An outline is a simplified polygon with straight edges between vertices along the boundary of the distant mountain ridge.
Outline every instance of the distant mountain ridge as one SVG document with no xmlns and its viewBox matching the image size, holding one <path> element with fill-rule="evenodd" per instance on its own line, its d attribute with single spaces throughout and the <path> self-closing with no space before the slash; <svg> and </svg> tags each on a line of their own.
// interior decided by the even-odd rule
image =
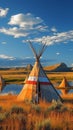
<svg viewBox="0 0 73 130">
<path fill-rule="evenodd" d="M 26 68 L 28 71 L 28 69 L 31 70 L 32 69 L 32 65 L 30 64 L 34 64 L 34 62 L 35 60 L 31 58 L 32 59 L 26 58 L 28 59 L 16 59 L 12 60 L 4 59 L 0 59 L 0 69 L 2 70 L 3 69 L 4 70 L 12 68 L 14 69 L 15 67 L 15 69 L 22 68 Z M 44 67 L 44 70 L 47 72 L 73 72 L 73 67 L 69 67 L 64 63 L 58 63 L 60 64 L 56 64 L 49 66 L 49 65 Z"/>
<path fill-rule="evenodd" d="M 64 63 L 61 63 L 57 64 L 49 66 L 44 67 L 45 70 L 51 72 L 68 72 L 73 71 L 73 68 L 67 67 L 68 66 Z"/>
<path fill-rule="evenodd" d="M 34 63 L 34 59 L 30 58 L 26 58 L 20 59 L 22 58 L 17 58 L 13 60 L 5 59 L 0 59 L 0 68 L 11 68 L 18 67 L 16 68 L 21 67 L 27 66 L 26 65 L 31 63 L 32 65 Z"/>
</svg>

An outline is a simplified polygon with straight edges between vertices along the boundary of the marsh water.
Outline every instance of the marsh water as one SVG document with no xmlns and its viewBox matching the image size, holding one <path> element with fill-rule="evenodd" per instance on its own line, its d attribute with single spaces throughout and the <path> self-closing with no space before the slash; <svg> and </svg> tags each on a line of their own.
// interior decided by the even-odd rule
<svg viewBox="0 0 73 130">
<path fill-rule="evenodd" d="M 16 94 L 20 93 L 20 92 L 22 89 L 24 85 L 13 84 L 9 84 L 8 86 L 7 84 L 1 92 L 1 94 L 12 93 L 12 94 Z M 69 92 L 69 93 L 73 93 L 73 89 L 72 88 Z M 69 82 L 70 85 L 73 86 L 73 82 Z M 59 92 L 60 94 L 60 90 L 56 90 Z M 54 86 L 56 86 L 55 84 Z"/>
<path fill-rule="evenodd" d="M 4 88 L 1 93 L 4 94 L 8 93 L 17 94 L 20 92 L 23 87 L 23 85 L 14 84 L 10 84 L 5 86 L 4 87 Z"/>
</svg>

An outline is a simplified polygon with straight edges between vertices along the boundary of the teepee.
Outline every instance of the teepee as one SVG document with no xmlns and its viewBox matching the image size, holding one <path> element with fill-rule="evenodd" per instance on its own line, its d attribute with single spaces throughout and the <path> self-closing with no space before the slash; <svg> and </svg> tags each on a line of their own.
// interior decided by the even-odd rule
<svg viewBox="0 0 73 130">
<path fill-rule="evenodd" d="M 19 94 L 18 93 L 17 99 L 18 101 L 22 101 L 26 100 L 31 101 L 37 100 L 38 103 L 40 99 L 51 102 L 53 100 L 61 100 L 61 98 L 56 90 L 46 75 L 44 71 L 40 62 L 40 58 L 43 53 L 44 50 L 46 45 L 44 44 L 42 48 L 41 49 L 40 53 L 38 55 L 36 52 L 31 42 L 29 42 L 31 49 L 32 49 L 36 59 L 36 61 L 34 65 L 32 70 L 31 71 L 27 80 L 23 88 Z"/>
<path fill-rule="evenodd" d="M 58 87 L 58 89 L 60 89 L 63 95 L 65 95 L 69 92 L 70 88 L 71 87 L 67 81 L 66 77 L 64 77 L 62 81 Z"/>
<path fill-rule="evenodd" d="M 5 85 L 5 82 L 2 76 L 0 76 L 0 91 L 2 91 Z"/>
</svg>

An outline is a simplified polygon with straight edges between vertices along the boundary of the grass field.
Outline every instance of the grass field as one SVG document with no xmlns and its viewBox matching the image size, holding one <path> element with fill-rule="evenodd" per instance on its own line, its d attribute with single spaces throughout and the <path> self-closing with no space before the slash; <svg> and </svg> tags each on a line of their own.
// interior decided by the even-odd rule
<svg viewBox="0 0 73 130">
<path fill-rule="evenodd" d="M 34 104 L 27 102 L 20 102 L 16 101 L 16 95 L 7 95 L 5 96 L 0 96 L 0 130 L 73 130 L 73 104 L 71 103 L 61 103 L 60 101 L 56 102 L 54 101 L 51 103 L 47 103 L 44 101 L 40 101 L 40 103 L 38 104 Z"/>
<path fill-rule="evenodd" d="M 17 99 L 17 95 L 7 94 L 9 95 L 0 95 L 0 130 L 73 130 L 73 94 L 69 94 L 65 96 L 63 96 L 61 97 L 65 100 L 64 101 L 62 104 L 59 100 L 58 102 L 54 101 L 52 103 L 48 103 L 44 101 L 40 101 L 40 103 L 39 104 L 35 104 L 27 102 L 18 102 Z M 14 69 L 2 70 L 0 70 L 0 74 L 5 80 L 7 84 L 12 83 L 23 84 L 26 77 L 28 75 L 27 70 L 19 68 L 20 69 L 16 69 L 12 68 Z M 61 81 L 65 75 L 68 81 L 73 81 L 73 72 L 59 72 L 55 73 L 51 72 L 49 73 L 47 73 L 47 77 L 49 77 L 52 83 L 62 82 Z"/>
<path fill-rule="evenodd" d="M 51 79 L 51 81 L 59 82 L 64 78 L 62 77 L 66 77 L 68 81 L 73 81 L 73 72 L 51 72 L 46 75 Z"/>
<path fill-rule="evenodd" d="M 0 76 L 1 74 L 4 79 L 5 79 L 7 85 L 8 84 L 24 84 L 24 82 L 26 78 L 30 72 L 30 70 L 28 73 L 28 70 L 24 68 L 12 68 L 10 69 L 0 70 Z M 45 74 L 47 74 L 47 78 L 48 76 L 49 78 L 55 87 L 58 87 L 54 85 L 57 83 L 60 83 L 65 75 L 65 77 L 66 77 L 68 81 L 73 81 L 73 72 L 49 72 Z M 69 100 L 70 99 L 72 98 L 73 100 L 73 95 L 68 95 Z M 63 97 L 66 99 L 68 97 Z"/>
<path fill-rule="evenodd" d="M 7 83 L 13 83 L 11 82 L 16 83 L 22 84 L 24 81 L 26 77 L 29 73 L 27 69 L 23 68 L 17 68 L 19 69 L 13 68 L 11 69 L 6 70 L 8 69 L 5 70 L 0 70 L 0 75 L 2 75 L 6 82 Z M 65 75 L 68 81 L 73 81 L 73 72 L 49 72 L 45 74 L 47 74 L 47 78 L 48 76 L 52 83 L 53 82 L 61 82 L 61 81 Z"/>
</svg>

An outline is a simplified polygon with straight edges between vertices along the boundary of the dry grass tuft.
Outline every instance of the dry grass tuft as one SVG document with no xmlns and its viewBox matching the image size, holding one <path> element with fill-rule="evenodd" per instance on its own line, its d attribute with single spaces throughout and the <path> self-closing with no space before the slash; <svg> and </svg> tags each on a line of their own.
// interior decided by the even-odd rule
<svg viewBox="0 0 73 130">
<path fill-rule="evenodd" d="M 44 101 L 40 101 L 40 103 L 38 104 L 34 104 L 26 102 L 17 102 L 16 99 L 16 95 L 8 95 L 6 96 L 0 96 L 0 129 L 9 130 L 13 129 L 14 130 L 68 130 L 73 130 L 73 104 L 71 103 L 61 103 L 59 100 L 58 102 L 54 101 L 51 103 L 47 103 Z"/>
</svg>

